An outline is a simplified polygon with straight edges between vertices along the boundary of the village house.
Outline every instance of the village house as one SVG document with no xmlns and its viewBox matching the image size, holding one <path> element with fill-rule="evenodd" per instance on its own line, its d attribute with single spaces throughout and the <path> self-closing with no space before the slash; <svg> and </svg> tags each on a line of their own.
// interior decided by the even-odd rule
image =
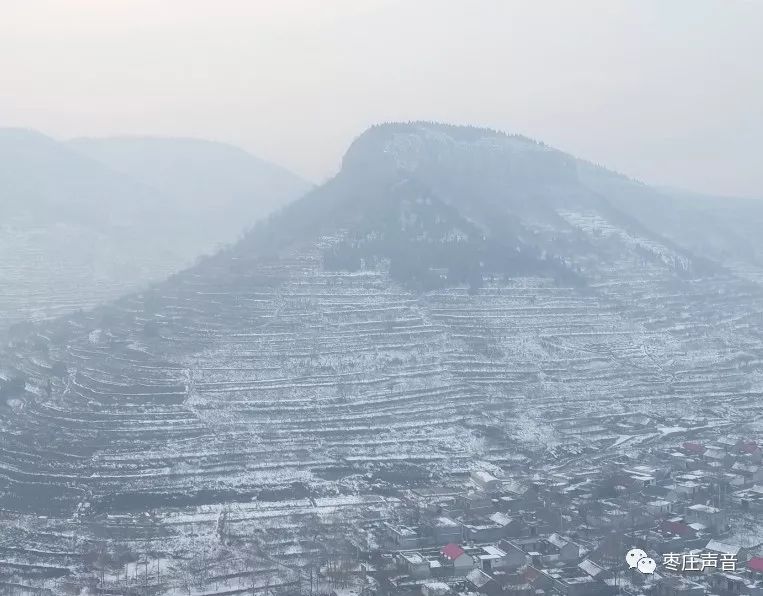
<svg viewBox="0 0 763 596">
<path fill-rule="evenodd" d="M 670 515 L 672 512 L 672 503 L 669 501 L 661 499 L 646 502 L 645 508 L 648 513 L 656 517 L 662 517 Z"/>
<path fill-rule="evenodd" d="M 449 543 L 440 550 L 440 555 L 444 565 L 452 570 L 453 575 L 458 576 L 464 576 L 475 566 L 473 558 L 464 551 L 462 547 L 455 543 Z"/>
<path fill-rule="evenodd" d="M 681 447 L 681 450 L 688 455 L 699 457 L 703 455 L 706 450 L 706 448 L 703 444 L 694 442 L 684 442 Z"/>
<path fill-rule="evenodd" d="M 721 463 L 729 463 L 733 458 L 726 450 L 719 446 L 715 445 L 710 445 L 705 451 L 702 456 L 706 463 L 715 461 Z"/>
<path fill-rule="evenodd" d="M 490 495 L 483 491 L 471 491 L 465 494 L 461 494 L 456 497 L 454 504 L 454 512 L 463 512 L 464 515 L 483 515 L 493 511 L 493 504 Z"/>
<path fill-rule="evenodd" d="M 393 525 L 388 523 L 384 523 L 386 534 L 389 539 L 396 548 L 402 550 L 408 550 L 420 547 L 420 537 L 417 529 L 411 527 L 399 525 Z"/>
<path fill-rule="evenodd" d="M 498 492 L 502 484 L 500 480 L 491 474 L 483 470 L 476 470 L 471 472 L 470 477 L 472 481 L 482 490 L 488 493 L 493 493 Z"/>
<path fill-rule="evenodd" d="M 414 579 L 424 579 L 430 577 L 430 566 L 428 561 L 418 552 L 403 552 L 399 553 L 399 560 L 402 566 L 410 577 Z"/>
<path fill-rule="evenodd" d="M 757 483 L 763 482 L 763 466 L 760 466 L 752 464 L 748 464 L 737 462 L 730 468 L 734 473 L 740 476 L 744 479 L 744 486 L 751 486 Z"/>
<path fill-rule="evenodd" d="M 696 458 L 680 450 L 676 449 L 665 453 L 664 457 L 670 464 L 673 469 L 678 470 L 690 470 L 696 463 Z"/>
<path fill-rule="evenodd" d="M 713 591 L 724 596 L 749 595 L 750 591 L 748 587 L 752 582 L 740 575 L 732 573 L 717 572 L 710 575 L 709 585 Z"/>
<path fill-rule="evenodd" d="M 742 511 L 763 512 L 763 485 L 755 485 L 747 489 L 743 489 L 734 493 L 731 498 L 732 503 L 739 506 Z"/>
<path fill-rule="evenodd" d="M 724 511 L 715 507 L 702 504 L 695 504 L 686 508 L 686 512 L 688 521 L 699 523 L 708 528 L 712 531 L 718 533 L 723 532 L 726 528 L 728 524 L 728 514 Z"/>
<path fill-rule="evenodd" d="M 684 481 L 678 481 L 671 485 L 665 486 L 670 490 L 666 498 L 669 500 L 672 498 L 683 499 L 691 499 L 700 492 L 702 486 L 698 482 L 690 480 L 686 480 Z M 675 498 L 671 496 L 675 494 Z"/>
<path fill-rule="evenodd" d="M 536 500 L 538 491 L 537 488 L 529 486 L 516 480 L 513 479 L 504 481 L 501 488 L 501 492 L 505 495 L 516 498 L 520 498 L 527 502 Z"/>
<path fill-rule="evenodd" d="M 636 490 L 641 490 L 648 486 L 653 486 L 656 482 L 656 478 L 651 475 L 633 472 L 628 473 L 626 469 L 627 476 L 624 480 L 625 484 Z"/>
<path fill-rule="evenodd" d="M 527 551 L 525 551 L 523 547 L 511 541 L 505 540 L 501 540 L 498 545 L 498 546 L 506 555 L 503 561 L 503 566 L 510 569 L 516 569 L 527 564 L 528 560 Z"/>
<path fill-rule="evenodd" d="M 672 504 L 674 504 L 679 500 L 679 496 L 672 490 L 672 485 L 667 485 L 660 484 L 656 485 L 652 485 L 644 488 L 641 492 L 642 496 L 649 501 L 668 501 Z"/>
<path fill-rule="evenodd" d="M 739 453 L 746 459 L 753 463 L 758 464 L 763 463 L 763 451 L 756 441 L 747 440 L 746 441 L 742 440 L 739 445 Z"/>
<path fill-rule="evenodd" d="M 431 537 L 432 541 L 437 545 L 447 544 L 451 542 L 460 542 L 462 538 L 462 529 L 461 524 L 446 516 L 439 516 L 423 521 L 422 525 L 426 534 Z"/>
<path fill-rule="evenodd" d="M 483 543 L 496 541 L 503 537 L 503 526 L 499 525 L 488 518 L 482 517 L 468 523 L 464 522 L 462 525 L 462 534 L 465 541 L 476 543 Z"/>
<path fill-rule="evenodd" d="M 676 552 L 693 548 L 699 548 L 705 545 L 710 538 L 710 533 L 705 525 L 698 522 L 687 523 L 685 519 L 681 517 L 663 520 L 660 525 L 658 531 L 663 538 L 662 542 L 663 548 L 657 547 L 658 552 Z"/>
<path fill-rule="evenodd" d="M 578 569 L 592 578 L 597 581 L 603 581 L 611 577 L 612 575 L 611 571 L 589 559 L 586 559 L 577 565 Z"/>
<path fill-rule="evenodd" d="M 498 596 L 501 592 L 501 587 L 491 576 L 479 569 L 473 569 L 466 574 L 467 587 L 472 591 L 490 596 Z"/>
<path fill-rule="evenodd" d="M 708 540 L 708 535 L 700 537 L 694 537 L 675 535 L 669 535 L 658 531 L 656 536 L 648 536 L 647 541 L 649 549 L 654 551 L 661 555 L 668 553 L 682 553 L 701 549 Z"/>
<path fill-rule="evenodd" d="M 527 527 L 521 518 L 509 516 L 502 512 L 497 512 L 492 514 L 488 517 L 492 522 L 499 525 L 502 529 L 502 537 L 514 537 L 523 535 Z"/>
<path fill-rule="evenodd" d="M 718 555 L 730 554 L 735 556 L 739 565 L 747 560 L 748 551 L 739 544 L 737 543 L 726 543 L 715 539 L 708 542 L 704 549 L 705 551 L 720 554 Z"/>
<path fill-rule="evenodd" d="M 580 549 L 577 544 L 555 533 L 551 535 L 544 541 L 546 544 L 546 550 L 545 554 L 558 556 L 558 560 L 566 563 L 575 562 L 580 558 Z"/>
<path fill-rule="evenodd" d="M 476 556 L 479 562 L 479 567 L 486 572 L 490 572 L 496 570 L 505 569 L 508 565 L 508 556 L 506 552 L 494 545 L 488 545 L 483 547 L 479 553 Z"/>
<path fill-rule="evenodd" d="M 754 578 L 763 581 L 763 557 L 751 557 L 747 562 L 746 567 L 749 575 Z"/>
<path fill-rule="evenodd" d="M 722 481 L 721 483 L 725 490 L 737 490 L 745 486 L 745 480 L 744 476 L 735 473 L 725 472 L 722 476 Z"/>
</svg>

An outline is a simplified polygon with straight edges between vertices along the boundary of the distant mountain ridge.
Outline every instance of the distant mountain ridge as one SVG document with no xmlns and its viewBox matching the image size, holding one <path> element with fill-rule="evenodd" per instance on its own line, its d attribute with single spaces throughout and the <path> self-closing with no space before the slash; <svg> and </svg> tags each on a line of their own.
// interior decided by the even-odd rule
<svg viewBox="0 0 763 596">
<path fill-rule="evenodd" d="M 59 142 L 38 132 L 24 129 L 0 129 L 0 189 L 3 195 L 0 211 L 6 219 L 21 216 L 46 223 L 65 222 L 96 226 L 106 224 L 119 217 L 125 218 L 158 209 L 162 200 L 156 191 L 126 176 L 121 175 Z"/>
<path fill-rule="evenodd" d="M 0 282 L 9 289 L 0 298 L 0 326 L 24 319 L 51 316 L 90 306 L 162 279 L 193 262 L 196 257 L 214 251 L 219 245 L 234 242 L 253 222 L 307 191 L 311 186 L 296 176 L 233 147 L 200 141 L 153 139 L 60 142 L 35 131 L 20 129 L 0 129 L 0 255 Z"/>
<path fill-rule="evenodd" d="M 283 205 L 300 193 L 306 192 L 311 186 L 283 168 L 267 163 L 232 145 L 198 139 L 183 138 L 135 137 L 112 137 L 99 139 L 87 138 L 75 139 L 67 143 L 70 147 L 109 168 L 160 192 L 178 209 L 201 208 L 208 232 L 210 225 L 219 226 L 229 241 L 232 231 L 241 232 L 241 222 L 251 222 Z"/>
</svg>

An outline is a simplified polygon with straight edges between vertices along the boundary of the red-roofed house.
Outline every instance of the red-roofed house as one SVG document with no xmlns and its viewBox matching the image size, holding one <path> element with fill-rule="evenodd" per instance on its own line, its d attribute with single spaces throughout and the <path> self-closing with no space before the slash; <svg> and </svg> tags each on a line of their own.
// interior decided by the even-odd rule
<svg viewBox="0 0 763 596">
<path fill-rule="evenodd" d="M 692 538 L 696 536 L 696 530 L 685 523 L 677 521 L 666 520 L 662 522 L 661 527 L 664 532 L 687 538 Z"/>
<path fill-rule="evenodd" d="M 747 563 L 747 567 L 750 572 L 759 576 L 763 577 L 763 557 L 752 557 Z"/>
<path fill-rule="evenodd" d="M 685 452 L 694 455 L 702 455 L 705 451 L 705 447 L 698 443 L 689 442 L 685 442 L 682 446 Z"/>
<path fill-rule="evenodd" d="M 454 543 L 451 543 L 441 548 L 440 554 L 445 558 L 450 561 L 454 561 L 466 552 L 458 545 Z"/>
<path fill-rule="evenodd" d="M 463 550 L 458 544 L 450 543 L 442 548 L 440 553 L 445 562 L 453 566 L 453 574 L 461 576 L 465 576 L 468 572 L 474 568 L 474 559 Z"/>
</svg>

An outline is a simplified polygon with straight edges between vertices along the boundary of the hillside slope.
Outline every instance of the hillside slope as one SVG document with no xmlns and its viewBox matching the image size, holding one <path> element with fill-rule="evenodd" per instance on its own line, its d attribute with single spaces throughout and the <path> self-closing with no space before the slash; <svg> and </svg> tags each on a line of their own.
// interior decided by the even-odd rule
<svg viewBox="0 0 763 596">
<path fill-rule="evenodd" d="M 309 187 L 297 177 L 263 165 L 253 158 L 241 159 L 242 152 L 229 147 L 211 156 L 201 155 L 187 169 L 169 168 L 156 180 L 88 157 L 81 151 L 33 131 L 0 128 L 0 283 L 4 290 L 0 296 L 0 328 L 22 320 L 49 317 L 98 304 L 155 281 L 191 264 L 197 256 L 213 251 L 217 245 L 234 241 L 256 220 L 304 192 Z M 245 185 L 221 184 L 223 173 L 248 169 Z M 131 151 L 132 158 L 159 162 L 156 151 L 142 145 Z M 174 151 L 183 155 L 183 146 L 169 141 L 163 155 L 171 162 Z"/>
<path fill-rule="evenodd" d="M 4 393 L 0 408 L 0 506 L 16 524 L 1 556 L 18 563 L 7 582 L 47 570 L 77 578 L 88 574 L 87 554 L 92 547 L 160 549 L 174 586 L 180 586 L 194 552 L 216 561 L 198 591 L 225 590 L 243 572 L 254 574 L 264 566 L 250 563 L 252 547 L 289 569 L 303 568 L 367 539 L 366 528 L 395 517 L 401 490 L 418 486 L 455 486 L 478 459 L 511 469 L 519 457 L 537 471 L 562 466 L 580 472 L 593 461 L 659 447 L 690 437 L 720 435 L 730 427 L 753 435 L 761 433 L 763 298 L 760 288 L 673 243 L 582 183 L 574 160 L 529 140 L 485 130 L 418 123 L 380 126 L 365 133 L 350 147 L 340 175 L 255 227 L 243 240 L 143 293 L 132 294 L 99 309 L 15 332 L 0 356 Z M 636 416 L 649 422 L 637 431 L 625 423 Z"/>
</svg>

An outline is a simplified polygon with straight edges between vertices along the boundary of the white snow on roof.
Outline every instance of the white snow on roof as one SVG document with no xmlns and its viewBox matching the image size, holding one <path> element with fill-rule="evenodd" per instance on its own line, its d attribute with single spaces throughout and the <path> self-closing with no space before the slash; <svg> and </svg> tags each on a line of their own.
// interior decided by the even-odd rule
<svg viewBox="0 0 763 596">
<path fill-rule="evenodd" d="M 489 519 L 495 523 L 502 526 L 506 526 L 512 522 L 512 518 L 504 513 L 502 512 L 497 512 L 489 516 Z"/>
<path fill-rule="evenodd" d="M 694 504 L 696 505 L 689 506 L 688 509 L 695 512 L 699 512 L 703 513 L 712 514 L 719 513 L 720 509 L 710 506 L 702 504 Z"/>
<path fill-rule="evenodd" d="M 588 559 L 586 559 L 578 565 L 580 569 L 592 577 L 595 577 L 605 569 Z"/>
<path fill-rule="evenodd" d="M 497 478 L 491 474 L 483 470 L 478 470 L 471 473 L 472 477 L 477 480 L 484 483 L 497 481 Z"/>
<path fill-rule="evenodd" d="M 483 546 L 483 550 L 490 555 L 493 555 L 501 557 L 505 556 L 507 554 L 503 550 L 493 545 Z"/>
<path fill-rule="evenodd" d="M 717 540 L 712 540 L 707 543 L 705 550 L 721 553 L 734 554 L 738 554 L 742 547 L 738 544 L 725 543 Z"/>
</svg>

